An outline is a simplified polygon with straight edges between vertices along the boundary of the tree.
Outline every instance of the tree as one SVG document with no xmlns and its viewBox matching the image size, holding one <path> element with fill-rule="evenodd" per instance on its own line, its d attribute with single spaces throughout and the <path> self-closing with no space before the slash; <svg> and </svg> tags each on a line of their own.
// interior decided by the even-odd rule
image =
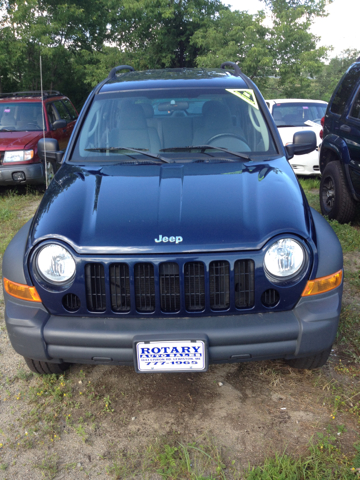
<svg viewBox="0 0 360 480">
<path fill-rule="evenodd" d="M 324 65 L 321 71 L 317 76 L 311 87 L 310 94 L 312 98 L 316 98 L 328 101 L 330 100 L 332 94 L 341 78 L 352 63 L 358 59 L 360 55 L 360 51 L 353 49 L 344 50 L 339 56 L 331 59 L 328 65 Z"/>
<path fill-rule="evenodd" d="M 229 9 L 218 0 L 126 0 L 116 28 L 114 24 L 112 39 L 122 51 L 132 55 L 139 68 L 143 69 L 150 68 L 172 68 L 193 67 L 197 56 L 201 50 L 192 40 L 195 32 L 202 28 L 208 28 L 220 12 Z"/>
<path fill-rule="evenodd" d="M 317 48 L 318 38 L 309 31 L 315 17 L 326 15 L 325 7 L 331 0 L 263 0 L 267 15 L 262 11 L 255 15 L 250 15 L 246 12 L 232 11 L 222 11 L 208 29 L 203 28 L 196 32 L 192 41 L 205 52 L 197 57 L 198 65 L 215 67 L 224 60 L 232 60 L 237 62 L 243 71 L 257 83 L 265 95 L 280 97 L 307 97 L 314 78 L 322 71 L 323 63 L 328 49 L 324 47 Z"/>
<path fill-rule="evenodd" d="M 328 49 L 324 47 L 317 48 L 318 37 L 311 33 L 310 28 L 316 16 L 327 16 L 325 6 L 333 0 L 262 0 L 269 9 L 271 14 L 272 26 L 269 33 L 269 41 L 273 55 L 273 75 L 278 78 L 277 87 L 278 91 L 275 97 L 294 98 L 307 98 L 314 78 L 321 72 L 323 65 L 323 60 L 326 59 Z"/>
<path fill-rule="evenodd" d="M 196 62 L 199 67 L 218 67 L 225 61 L 235 61 L 248 76 L 258 82 L 260 87 L 264 87 L 268 75 L 273 61 L 272 54 L 268 41 L 269 31 L 263 24 L 265 16 L 264 12 L 260 12 L 256 15 L 251 15 L 246 12 L 223 10 L 209 27 L 204 27 L 198 30 L 193 36 L 192 43 L 204 52 L 197 57 Z"/>
</svg>

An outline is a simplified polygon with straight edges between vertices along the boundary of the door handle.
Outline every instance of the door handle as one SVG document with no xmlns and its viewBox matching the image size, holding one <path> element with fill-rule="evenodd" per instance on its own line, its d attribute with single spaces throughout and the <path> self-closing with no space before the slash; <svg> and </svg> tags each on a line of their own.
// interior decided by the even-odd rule
<svg viewBox="0 0 360 480">
<path fill-rule="evenodd" d="M 351 127 L 350 127 L 347 125 L 344 124 L 340 126 L 340 130 L 341 130 L 345 132 L 349 132 L 351 131 Z"/>
</svg>

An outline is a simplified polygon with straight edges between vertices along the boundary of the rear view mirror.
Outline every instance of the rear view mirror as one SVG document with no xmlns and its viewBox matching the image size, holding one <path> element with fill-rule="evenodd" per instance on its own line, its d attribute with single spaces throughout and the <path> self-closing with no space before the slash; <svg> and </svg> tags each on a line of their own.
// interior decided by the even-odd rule
<svg viewBox="0 0 360 480">
<path fill-rule="evenodd" d="M 48 138 L 38 140 L 38 154 L 40 158 L 44 163 L 46 155 L 46 160 L 54 164 L 55 163 L 60 164 L 64 155 L 64 151 L 60 151 L 58 142 L 56 139 Z"/>
<path fill-rule="evenodd" d="M 172 102 L 168 102 L 160 103 L 158 106 L 158 110 L 161 111 L 169 111 L 186 110 L 190 107 L 188 102 L 180 102 L 170 101 Z"/>
<path fill-rule="evenodd" d="M 56 130 L 62 128 L 66 128 L 67 124 L 66 120 L 60 119 L 53 122 L 52 126 L 53 130 Z"/>
<path fill-rule="evenodd" d="M 295 155 L 303 155 L 311 152 L 316 149 L 316 134 L 312 131 L 306 130 L 304 131 L 300 131 L 295 133 L 293 137 L 293 143 L 285 146 L 287 154 L 287 158 L 290 159 Z"/>
</svg>

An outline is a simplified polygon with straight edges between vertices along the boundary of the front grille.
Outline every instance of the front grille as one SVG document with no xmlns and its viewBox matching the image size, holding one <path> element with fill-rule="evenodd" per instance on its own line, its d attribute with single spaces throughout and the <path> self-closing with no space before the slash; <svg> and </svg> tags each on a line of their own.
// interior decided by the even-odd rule
<svg viewBox="0 0 360 480">
<path fill-rule="evenodd" d="M 254 297 L 255 293 L 254 284 L 254 262 L 251 260 L 239 260 L 235 262 L 235 302 L 236 308 L 242 309 L 243 308 L 251 308 L 254 304 Z"/>
<path fill-rule="evenodd" d="M 102 312 L 106 310 L 106 301 L 105 282 L 104 265 L 97 263 L 92 264 L 87 264 L 85 268 L 85 278 L 87 298 L 87 307 L 89 311 L 98 312 Z"/>
<path fill-rule="evenodd" d="M 184 279 L 185 281 L 185 300 L 186 310 L 191 311 L 202 311 L 205 307 L 205 283 L 204 264 L 200 262 L 185 263 Z"/>
<path fill-rule="evenodd" d="M 160 266 L 160 294 L 161 310 L 165 312 L 172 312 L 174 313 L 180 311 L 180 285 L 179 268 L 178 264 L 174 263 L 161 263 Z"/>
<path fill-rule="evenodd" d="M 210 263 L 208 270 L 203 262 L 188 262 L 181 265 L 175 262 L 164 262 L 157 265 L 149 262 L 132 265 L 125 263 L 114 263 L 109 266 L 108 279 L 110 286 L 109 290 L 110 298 L 107 306 L 105 272 L 104 265 L 99 263 L 87 264 L 85 268 L 87 308 L 93 312 L 103 312 L 108 308 L 114 312 L 125 313 L 129 312 L 150 313 L 161 311 L 165 313 L 194 312 L 229 310 L 231 304 L 238 309 L 247 309 L 253 307 L 255 303 L 254 270 L 254 260 L 236 260 L 233 271 L 228 261 L 217 260 Z"/>
<path fill-rule="evenodd" d="M 154 266 L 149 263 L 140 263 L 135 265 L 135 285 L 136 307 L 137 311 L 142 312 L 153 312 L 155 309 L 155 287 Z"/>
<path fill-rule="evenodd" d="M 124 263 L 119 264 L 112 264 L 110 267 L 110 280 L 111 302 L 111 306 L 113 311 L 120 312 L 126 312 L 130 311 L 131 306 L 130 297 L 130 287 L 129 266 Z"/>
<path fill-rule="evenodd" d="M 230 278 L 229 269 L 229 263 L 225 261 L 215 261 L 210 263 L 210 305 L 213 310 L 224 310 L 229 308 L 230 302 L 230 289 L 229 282 Z"/>
</svg>

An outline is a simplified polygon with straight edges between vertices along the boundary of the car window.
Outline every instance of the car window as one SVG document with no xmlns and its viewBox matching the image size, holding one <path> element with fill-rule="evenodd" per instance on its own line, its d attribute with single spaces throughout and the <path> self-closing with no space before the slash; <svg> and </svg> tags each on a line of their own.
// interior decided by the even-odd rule
<svg viewBox="0 0 360 480">
<path fill-rule="evenodd" d="M 77 112 L 71 102 L 67 99 L 63 99 L 62 101 L 65 105 L 70 114 L 72 120 L 77 119 L 78 115 Z"/>
<path fill-rule="evenodd" d="M 360 78 L 360 65 L 355 65 L 346 75 L 340 85 L 334 96 L 331 106 L 331 111 L 336 114 L 342 115 L 344 111 L 346 104 L 352 93 L 356 85 Z"/>
<path fill-rule="evenodd" d="M 190 89 L 158 89 L 102 94 L 95 97 L 78 137 L 72 160 L 82 160 L 86 158 L 92 160 L 99 158 L 106 160 L 125 158 L 123 153 L 111 151 L 111 149 L 129 147 L 157 154 L 166 155 L 173 149 L 210 144 L 215 147 L 222 147 L 234 151 L 249 154 L 278 154 L 267 124 L 260 109 L 254 92 L 249 89 L 240 89 L 236 90 L 188 88 Z M 191 161 L 194 155 L 191 151 L 184 151 L 182 157 Z"/>
<path fill-rule="evenodd" d="M 278 127 L 287 127 L 308 126 L 309 121 L 320 124 L 321 118 L 325 115 L 327 104 L 323 103 L 305 102 L 289 102 L 285 103 L 278 103 L 273 106 L 272 114 L 274 118 L 275 122 Z"/>
<path fill-rule="evenodd" d="M 57 119 L 57 113 L 55 109 L 51 103 L 48 103 L 46 106 L 47 116 L 48 114 L 49 123 L 52 125 Z"/>
<path fill-rule="evenodd" d="M 71 116 L 69 112 L 65 106 L 62 101 L 58 100 L 59 101 L 54 101 L 53 103 L 60 116 L 60 118 L 69 122 L 72 120 Z"/>
<path fill-rule="evenodd" d="M 42 104 L 39 102 L 9 102 L 0 104 L 0 129 L 10 131 L 35 131 L 42 130 L 43 127 L 42 122 Z"/>
<path fill-rule="evenodd" d="M 350 116 L 356 119 L 360 119 L 360 88 L 356 96 L 351 109 Z"/>
</svg>

